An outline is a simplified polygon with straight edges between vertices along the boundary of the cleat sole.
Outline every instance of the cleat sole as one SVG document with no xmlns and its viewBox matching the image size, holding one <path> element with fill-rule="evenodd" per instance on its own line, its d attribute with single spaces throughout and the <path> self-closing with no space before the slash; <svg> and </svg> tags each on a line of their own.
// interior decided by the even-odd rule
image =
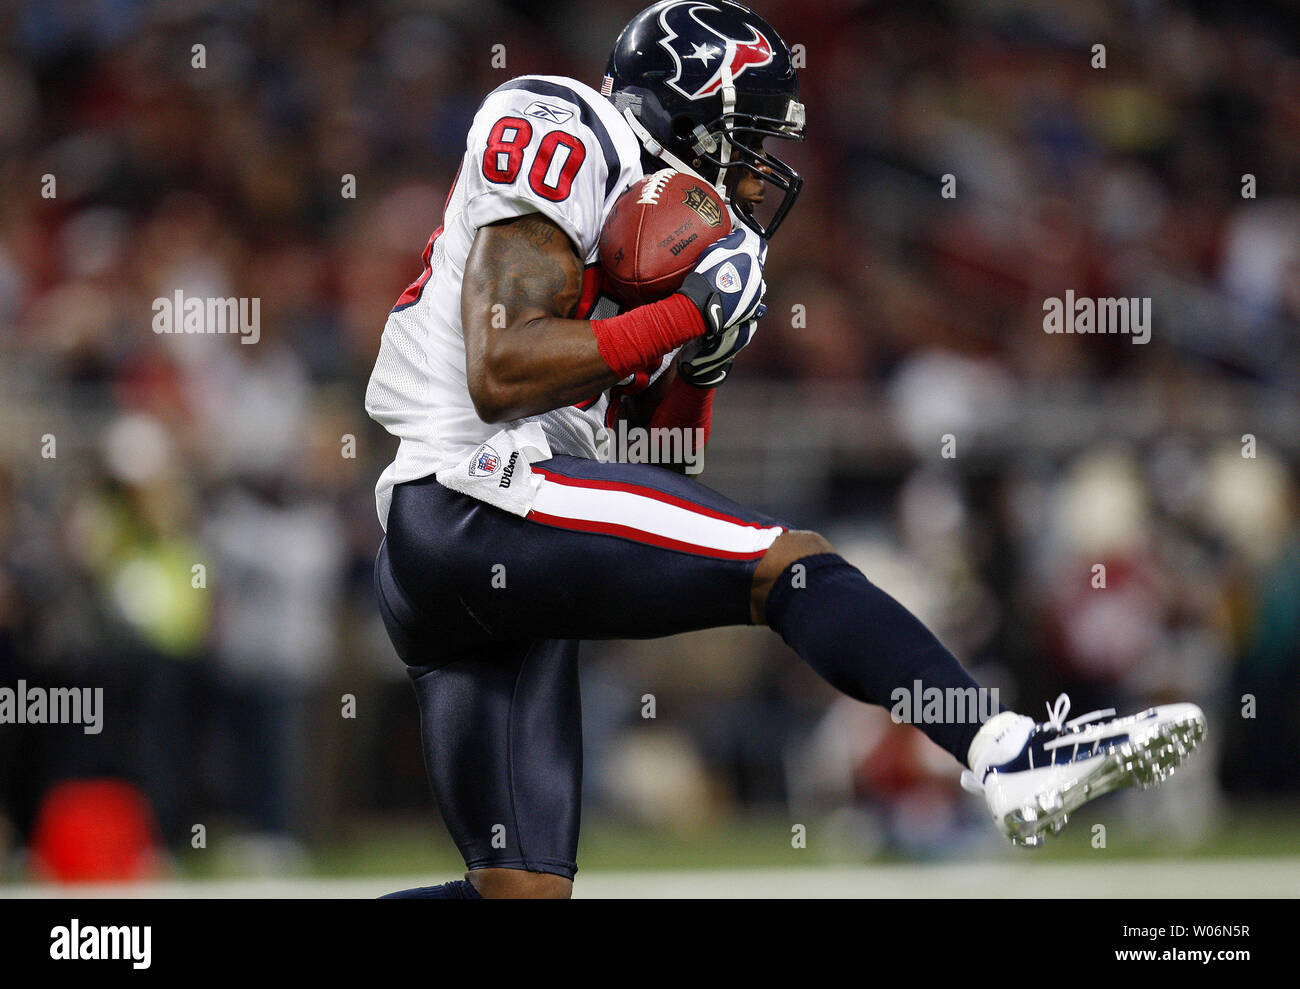
<svg viewBox="0 0 1300 989">
<path fill-rule="evenodd" d="M 1122 788 L 1152 789 L 1169 778 L 1205 737 L 1206 723 L 1202 713 L 1168 721 L 1144 735 L 1132 737 L 1112 749 L 1092 772 L 1071 786 L 1038 794 L 1029 802 L 1005 815 L 1001 823 L 1002 829 L 1014 845 L 1022 847 L 1041 847 L 1048 835 L 1061 833 L 1071 813 L 1088 801 Z"/>
</svg>

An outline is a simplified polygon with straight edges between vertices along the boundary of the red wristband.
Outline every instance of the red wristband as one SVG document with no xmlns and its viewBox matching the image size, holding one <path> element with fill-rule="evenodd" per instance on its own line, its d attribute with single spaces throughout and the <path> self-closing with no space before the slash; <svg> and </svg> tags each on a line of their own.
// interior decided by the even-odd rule
<svg viewBox="0 0 1300 989">
<path fill-rule="evenodd" d="M 612 371 L 622 377 L 656 368 L 663 356 L 690 340 L 702 335 L 706 329 L 703 318 L 695 304 L 684 295 L 675 294 L 666 299 L 630 310 L 612 318 L 590 321 L 600 354 Z"/>
<path fill-rule="evenodd" d="M 711 428 L 712 405 L 715 389 L 698 387 L 679 377 L 672 381 L 652 415 L 651 427 L 679 427 L 703 430 L 703 438 L 707 441 Z"/>
</svg>

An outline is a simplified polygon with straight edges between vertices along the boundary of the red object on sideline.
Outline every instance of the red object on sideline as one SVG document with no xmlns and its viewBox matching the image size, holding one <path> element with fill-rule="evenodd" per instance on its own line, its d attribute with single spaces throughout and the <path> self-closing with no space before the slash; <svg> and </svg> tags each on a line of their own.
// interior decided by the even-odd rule
<svg viewBox="0 0 1300 989">
<path fill-rule="evenodd" d="M 139 788 L 117 779 L 73 780 L 57 784 L 46 792 L 30 842 L 34 869 L 38 877 L 60 882 L 125 881 L 156 877 L 162 858 L 156 839 L 157 831 L 151 806 Z"/>
</svg>

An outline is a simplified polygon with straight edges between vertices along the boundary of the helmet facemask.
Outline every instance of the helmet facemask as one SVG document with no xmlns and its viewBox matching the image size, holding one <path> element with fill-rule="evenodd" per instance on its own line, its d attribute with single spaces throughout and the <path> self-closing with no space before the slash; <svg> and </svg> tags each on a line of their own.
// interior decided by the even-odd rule
<svg viewBox="0 0 1300 989">
<path fill-rule="evenodd" d="M 691 135 L 691 152 L 707 179 L 718 188 L 739 218 L 765 240 L 771 238 L 793 206 L 802 188 L 803 180 L 796 170 L 780 158 L 764 149 L 763 142 L 768 138 L 803 141 L 803 105 L 790 100 L 786 118 L 731 112 L 725 113 L 708 126 L 696 126 Z M 766 194 L 758 205 L 745 202 L 734 197 L 741 175 L 748 175 L 779 191 L 780 199 L 773 202 Z"/>
</svg>

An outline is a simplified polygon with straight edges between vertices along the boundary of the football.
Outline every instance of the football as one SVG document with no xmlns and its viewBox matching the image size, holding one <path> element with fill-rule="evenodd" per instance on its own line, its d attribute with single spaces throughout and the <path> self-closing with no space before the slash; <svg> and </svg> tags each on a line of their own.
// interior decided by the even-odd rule
<svg viewBox="0 0 1300 989">
<path fill-rule="evenodd" d="M 630 187 L 616 202 L 602 230 L 598 254 L 608 292 L 630 308 L 663 299 L 678 289 L 705 249 L 732 230 L 729 212 L 717 190 L 696 176 L 670 168 L 658 171 Z"/>
</svg>

